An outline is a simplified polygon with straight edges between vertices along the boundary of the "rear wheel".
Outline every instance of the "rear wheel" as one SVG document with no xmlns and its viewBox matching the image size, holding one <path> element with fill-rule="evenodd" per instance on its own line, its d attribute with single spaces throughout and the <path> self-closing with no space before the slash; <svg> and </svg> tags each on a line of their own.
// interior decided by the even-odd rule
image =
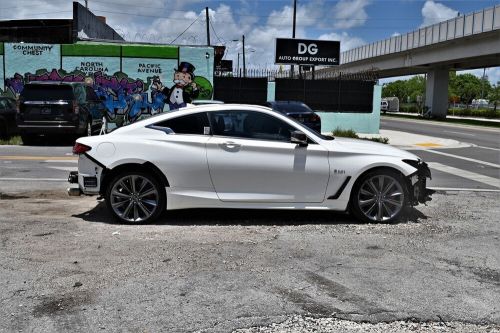
<svg viewBox="0 0 500 333">
<path fill-rule="evenodd" d="M 128 223 L 148 223 L 153 221 L 161 215 L 165 208 L 166 202 L 166 196 L 165 189 L 161 182 L 154 177 L 143 172 L 137 171 L 130 171 L 119 174 L 112 179 L 107 188 L 106 193 L 106 203 L 109 209 L 117 220 Z"/>
<path fill-rule="evenodd" d="M 384 222 L 388 223 L 393 222 L 399 219 L 404 209 L 406 202 L 407 194 L 405 183 L 401 175 L 395 171 L 387 170 L 374 170 L 361 177 L 356 183 L 351 193 L 350 203 L 351 211 L 358 219 L 364 222 Z"/>
</svg>

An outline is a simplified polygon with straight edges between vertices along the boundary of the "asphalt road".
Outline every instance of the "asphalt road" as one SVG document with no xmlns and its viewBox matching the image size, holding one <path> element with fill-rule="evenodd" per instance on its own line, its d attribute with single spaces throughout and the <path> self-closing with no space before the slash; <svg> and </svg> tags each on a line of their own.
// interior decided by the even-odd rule
<svg viewBox="0 0 500 333">
<path fill-rule="evenodd" d="M 423 121 L 419 119 L 398 118 L 385 116 L 381 116 L 381 129 L 386 129 L 419 134 L 437 137 L 452 139 L 471 143 L 478 146 L 500 150 L 500 128 L 493 128 L 455 124 L 446 124 L 429 121 Z"/>
<path fill-rule="evenodd" d="M 438 148 L 411 150 L 430 164 L 433 178 L 429 183 L 429 187 L 440 188 L 469 189 L 478 190 L 500 190 L 500 129 L 483 127 L 452 124 L 442 124 L 434 122 L 390 117 L 381 117 L 381 129 L 398 131 L 424 135 L 440 138 L 451 139 L 466 143 L 469 147 L 461 148 Z"/>
</svg>

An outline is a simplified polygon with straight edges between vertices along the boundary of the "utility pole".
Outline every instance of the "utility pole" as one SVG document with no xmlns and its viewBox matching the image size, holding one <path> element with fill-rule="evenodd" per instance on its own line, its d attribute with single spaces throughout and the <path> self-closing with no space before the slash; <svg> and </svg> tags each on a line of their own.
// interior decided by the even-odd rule
<svg viewBox="0 0 500 333">
<path fill-rule="evenodd" d="M 206 9 L 206 24 L 207 40 L 207 45 L 210 46 L 210 40 L 209 23 L 209 12 L 208 7 L 204 8 Z"/>
<path fill-rule="evenodd" d="M 245 37 L 246 36 L 242 35 L 242 39 L 243 55 L 243 76 L 246 77 L 246 67 L 245 50 Z"/>
<path fill-rule="evenodd" d="M 294 39 L 295 39 L 296 21 L 296 0 L 294 0 L 293 17 L 292 37 Z M 295 66 L 291 65 L 290 77 L 293 77 L 294 67 Z"/>
</svg>

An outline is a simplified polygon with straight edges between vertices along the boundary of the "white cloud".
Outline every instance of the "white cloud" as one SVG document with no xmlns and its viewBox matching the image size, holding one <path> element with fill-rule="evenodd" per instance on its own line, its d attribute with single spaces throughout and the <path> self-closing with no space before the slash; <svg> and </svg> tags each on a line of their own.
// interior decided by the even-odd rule
<svg viewBox="0 0 500 333">
<path fill-rule="evenodd" d="M 355 27 L 364 25 L 368 17 L 366 12 L 365 7 L 370 4 L 370 0 L 340 0 L 334 7 L 333 11 L 334 23 L 334 28 L 341 29 L 347 29 Z"/>
<path fill-rule="evenodd" d="M 427 0 L 422 8 L 422 12 L 423 22 L 421 26 L 426 26 L 450 19 L 457 16 L 458 13 L 459 12 L 440 3 L 437 3 L 432 0 Z"/>
<path fill-rule="evenodd" d="M 356 37 L 352 36 L 345 32 L 343 32 L 339 34 L 338 33 L 334 33 L 324 34 L 319 36 L 318 39 L 323 40 L 331 40 L 340 41 L 341 51 L 341 52 L 355 48 L 359 46 L 365 45 L 366 43 L 363 39 Z"/>
<path fill-rule="evenodd" d="M 142 0 L 139 6 L 129 0 L 113 0 L 114 4 L 89 0 L 89 8 L 97 15 L 106 16 L 108 24 L 128 41 L 168 44 L 182 34 L 174 43 L 180 45 L 206 45 L 205 3 L 200 0 L 172 0 L 167 3 L 163 0 Z M 259 18 L 254 1 L 241 0 L 228 2 L 208 10 L 211 22 L 210 32 L 212 45 L 226 45 L 227 49 L 225 59 L 232 59 L 236 68 L 238 54 L 243 52 L 241 37 L 245 34 L 246 58 L 247 67 L 274 67 L 275 38 L 291 38 L 292 34 L 291 26 L 293 9 L 289 4 L 268 13 L 264 19 Z M 363 24 L 367 17 L 365 8 L 371 0 L 340 0 L 333 6 L 331 2 L 326 0 L 298 1 L 297 16 L 296 38 L 340 40 L 342 51 L 365 44 L 361 38 L 338 30 Z M 21 19 L 39 17 L 62 17 L 55 12 L 66 11 L 65 18 L 71 18 L 72 4 L 66 0 L 30 0 L 34 6 L 21 6 L 6 0 L 0 0 L 0 8 L 16 7 L 20 8 L 7 11 L 2 10 L 0 17 L 11 19 Z M 189 11 L 187 5 L 198 1 L 197 11 Z M 52 12 L 51 15 L 33 15 L 42 12 Z M 116 6 L 120 2 L 123 6 Z M 334 7 L 335 12 L 330 11 Z M 240 65 L 242 60 L 240 54 Z"/>
<path fill-rule="evenodd" d="M 500 80 L 500 67 L 493 67 L 491 68 L 486 68 L 486 71 L 484 72 L 488 79 L 491 84 L 497 84 Z M 483 75 L 483 69 L 473 69 L 475 70 L 470 70 L 458 71 L 457 74 L 462 74 L 469 73 L 474 75 L 480 79 Z"/>
</svg>

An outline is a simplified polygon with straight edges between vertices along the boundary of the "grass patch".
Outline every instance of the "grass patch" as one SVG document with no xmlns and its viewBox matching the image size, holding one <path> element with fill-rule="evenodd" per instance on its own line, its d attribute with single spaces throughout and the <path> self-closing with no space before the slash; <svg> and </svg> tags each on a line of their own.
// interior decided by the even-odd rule
<svg viewBox="0 0 500 333">
<path fill-rule="evenodd" d="M 385 137 L 364 138 L 360 138 L 357 134 L 356 132 L 351 129 L 346 130 L 340 128 L 336 128 L 336 129 L 332 131 L 332 135 L 338 137 L 344 137 L 372 141 L 380 143 L 387 144 L 389 143 L 389 138 Z"/>
<path fill-rule="evenodd" d="M 0 145 L 22 145 L 22 140 L 20 136 L 15 136 L 8 138 L 4 139 L 0 139 Z"/>
<path fill-rule="evenodd" d="M 459 124 L 479 126 L 498 128 L 500 128 L 500 122 L 494 122 L 472 119 L 457 119 L 453 118 L 441 119 L 428 119 L 420 117 L 410 115 L 392 114 L 384 114 L 383 117 L 387 117 L 404 118 L 417 120 L 434 122 L 447 123 Z"/>
<path fill-rule="evenodd" d="M 345 130 L 338 127 L 336 129 L 332 131 L 332 135 L 334 136 L 352 138 L 359 139 L 358 134 L 357 136 L 356 132 L 351 129 Z"/>
</svg>

